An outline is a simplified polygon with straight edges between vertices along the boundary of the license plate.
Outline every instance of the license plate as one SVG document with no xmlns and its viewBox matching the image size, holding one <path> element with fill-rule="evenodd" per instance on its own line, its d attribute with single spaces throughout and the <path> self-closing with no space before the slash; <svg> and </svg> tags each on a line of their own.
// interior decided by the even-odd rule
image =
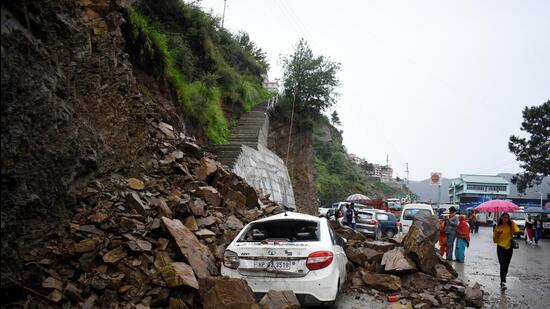
<svg viewBox="0 0 550 309">
<path fill-rule="evenodd" d="M 254 268 L 271 268 L 279 270 L 289 270 L 292 262 L 288 261 L 267 260 L 255 260 L 254 263 Z"/>
</svg>

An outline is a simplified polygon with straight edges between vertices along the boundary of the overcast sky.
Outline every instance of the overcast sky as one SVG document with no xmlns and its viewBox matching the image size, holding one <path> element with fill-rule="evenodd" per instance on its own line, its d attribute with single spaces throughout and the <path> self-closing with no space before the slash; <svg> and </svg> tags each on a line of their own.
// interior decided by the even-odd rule
<svg viewBox="0 0 550 309">
<path fill-rule="evenodd" d="M 387 1 L 259 0 L 227 0 L 225 26 L 232 31 L 245 30 L 258 45 L 267 52 L 272 68 L 269 73 L 271 79 L 282 76 L 280 56 L 290 54 L 299 38 L 304 37 L 317 55 L 321 54 L 342 63 L 340 96 L 336 108 L 341 117 L 345 145 L 349 151 L 376 163 L 384 163 L 388 154 L 390 163 L 401 178 L 405 176 L 405 164 L 409 163 L 410 179 L 417 180 L 428 178 L 432 170 L 442 172 L 444 177 L 457 177 L 461 173 L 493 174 L 520 171 L 515 158 L 508 150 L 507 143 L 510 134 L 518 134 L 522 118 L 521 112 L 525 106 L 539 105 L 550 99 L 550 1 L 505 1 L 501 0 L 487 1 Z M 201 6 L 219 16 L 223 12 L 223 0 L 203 0 Z"/>
</svg>

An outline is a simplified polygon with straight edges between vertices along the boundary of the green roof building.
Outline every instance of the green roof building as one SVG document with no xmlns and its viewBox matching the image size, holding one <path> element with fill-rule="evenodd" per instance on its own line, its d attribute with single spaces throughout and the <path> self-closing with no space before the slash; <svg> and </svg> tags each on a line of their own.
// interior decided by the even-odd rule
<svg viewBox="0 0 550 309">
<path fill-rule="evenodd" d="M 478 200 L 502 199 L 507 197 L 510 193 L 509 182 L 504 177 L 498 176 L 483 175 L 461 174 L 460 178 L 453 179 L 450 184 L 448 193 L 450 202 L 456 204 L 463 204 Z"/>
</svg>

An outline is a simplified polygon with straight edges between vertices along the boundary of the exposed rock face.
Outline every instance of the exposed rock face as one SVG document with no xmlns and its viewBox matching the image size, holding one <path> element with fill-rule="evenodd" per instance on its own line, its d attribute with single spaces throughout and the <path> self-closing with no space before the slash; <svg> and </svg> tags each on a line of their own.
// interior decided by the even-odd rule
<svg viewBox="0 0 550 309">
<path fill-rule="evenodd" d="M 285 161 L 292 184 L 297 211 L 314 215 L 318 213 L 317 196 L 314 179 L 315 171 L 315 158 L 313 146 L 313 136 L 311 130 L 294 125 L 293 128 L 289 159 L 287 163 L 285 159 Z M 286 159 L 288 147 L 289 129 L 289 119 L 275 110 L 270 117 L 270 125 L 268 139 L 268 147 L 280 157 Z"/>
<path fill-rule="evenodd" d="M 259 304 L 264 309 L 297 309 L 301 308 L 300 304 L 296 296 L 293 291 L 281 291 L 269 290 L 267 294 L 263 297 Z"/>
<path fill-rule="evenodd" d="M 250 288 L 245 281 L 241 279 L 216 277 L 217 278 L 208 278 L 200 281 L 200 293 L 204 309 L 232 309 L 239 308 L 248 309 L 259 308 L 259 307 Z"/>
<path fill-rule="evenodd" d="M 1 131 L 2 183 L 1 191 L 2 199 L 2 258 L 4 270 L 19 268 L 13 247 L 21 236 L 27 239 L 25 246 L 34 245 L 28 240 L 59 229 L 61 221 L 71 215 L 69 211 L 77 206 L 75 192 L 79 192 L 83 185 L 95 177 L 117 171 L 137 175 L 146 166 L 150 151 L 146 114 L 148 108 L 136 86 L 131 65 L 124 53 L 124 41 L 119 28 L 122 17 L 115 2 L 105 1 L 80 2 L 62 0 L 52 1 L 39 0 L 26 3 L 14 1 L 2 5 L 2 64 L 1 81 L 2 127 Z M 91 14 L 96 17 L 92 20 L 86 19 Z"/>
<path fill-rule="evenodd" d="M 436 218 L 428 214 L 420 213 L 414 219 L 409 231 L 403 240 L 404 247 L 406 254 L 414 260 L 422 271 L 426 273 L 434 273 L 434 267 L 439 261 L 434 245 L 437 241 L 439 231 Z"/>
<path fill-rule="evenodd" d="M 393 275 L 387 274 L 383 274 L 371 272 L 365 272 L 362 277 L 362 278 L 366 285 L 371 286 L 378 289 L 385 290 L 399 290 L 401 287 L 401 281 L 400 277 Z"/>
</svg>

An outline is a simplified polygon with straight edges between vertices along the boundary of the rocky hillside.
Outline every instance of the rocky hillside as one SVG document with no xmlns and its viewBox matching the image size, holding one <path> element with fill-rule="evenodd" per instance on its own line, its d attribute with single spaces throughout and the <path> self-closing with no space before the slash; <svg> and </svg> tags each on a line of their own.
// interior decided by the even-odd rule
<svg viewBox="0 0 550 309">
<path fill-rule="evenodd" d="M 272 113 L 270 120 L 270 127 L 268 139 L 268 144 L 269 148 L 285 161 L 292 183 L 296 205 L 299 212 L 317 215 L 318 207 L 317 191 L 315 187 L 315 155 L 313 147 L 313 136 L 311 130 L 305 127 L 294 124 L 290 140 L 290 148 L 288 147 L 290 127 L 290 123 L 288 115 L 281 108 L 276 108 Z M 287 162 L 287 153 L 289 153 Z"/>
</svg>

